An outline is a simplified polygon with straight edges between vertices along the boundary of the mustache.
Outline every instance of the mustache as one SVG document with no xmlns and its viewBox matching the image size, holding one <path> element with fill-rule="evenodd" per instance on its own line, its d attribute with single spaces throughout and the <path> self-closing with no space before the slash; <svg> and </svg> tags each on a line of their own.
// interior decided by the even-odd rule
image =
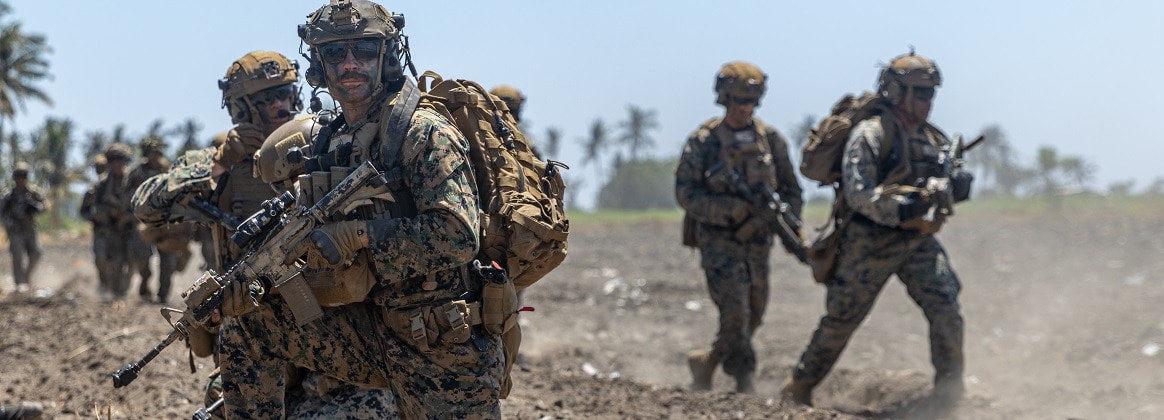
<svg viewBox="0 0 1164 420">
<path fill-rule="evenodd" d="M 341 74 L 338 80 L 358 80 L 366 82 L 370 82 L 371 77 L 367 74 L 361 73 L 357 71 L 349 71 Z"/>
</svg>

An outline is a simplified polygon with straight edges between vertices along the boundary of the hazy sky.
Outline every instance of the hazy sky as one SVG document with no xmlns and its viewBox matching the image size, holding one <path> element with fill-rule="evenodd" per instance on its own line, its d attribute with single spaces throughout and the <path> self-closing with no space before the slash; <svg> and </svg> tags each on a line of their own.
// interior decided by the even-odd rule
<svg viewBox="0 0 1164 420">
<path fill-rule="evenodd" d="M 632 104 L 658 112 L 654 156 L 677 157 L 686 136 L 701 122 L 724 112 L 714 104 L 713 81 L 719 66 L 731 60 L 751 61 L 769 74 L 768 94 L 756 115 L 786 133 L 807 114 L 822 116 L 843 93 L 872 89 L 879 65 L 913 47 L 939 64 L 945 83 L 936 98 L 932 121 L 950 133 L 976 134 L 986 124 L 1000 124 L 1026 163 L 1041 145 L 1053 145 L 1063 154 L 1078 155 L 1097 165 L 1095 188 L 1134 178 L 1138 190 L 1162 175 L 1157 158 L 1164 155 L 1164 143 L 1153 141 L 1164 106 L 1163 1 L 963 1 L 812 1 L 608 1 L 564 2 L 531 0 L 495 2 L 390 2 L 387 8 L 405 15 L 417 70 L 433 69 L 447 77 L 473 79 L 488 87 L 501 83 L 517 86 L 528 98 L 524 113 L 532 135 L 543 138 L 549 125 L 562 129 L 565 144 L 558 157 L 575 168 L 566 174 L 582 180 L 582 203 L 590 203 L 600 181 L 594 168 L 581 166 L 581 141 L 591 122 L 600 117 L 614 130 Z M 324 2 L 274 0 L 162 2 L 136 0 L 59 2 L 38 0 L 8 0 L 15 18 L 24 22 L 26 31 L 43 33 L 54 50 L 49 58 L 54 79 L 42 85 L 56 103 L 51 109 L 33 102 L 15 124 L 23 132 L 42 124 L 47 115 L 73 118 L 78 135 L 124 123 L 132 137 L 143 134 L 150 122 L 161 117 L 169 127 L 192 117 L 204 124 L 204 139 L 231 126 L 215 84 L 232 61 L 257 48 L 277 51 L 305 65 L 295 27 Z"/>
</svg>

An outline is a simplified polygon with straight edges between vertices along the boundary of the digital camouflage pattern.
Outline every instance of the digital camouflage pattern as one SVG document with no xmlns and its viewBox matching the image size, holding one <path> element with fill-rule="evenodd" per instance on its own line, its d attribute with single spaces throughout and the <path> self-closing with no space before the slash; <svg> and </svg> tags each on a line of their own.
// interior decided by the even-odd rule
<svg viewBox="0 0 1164 420">
<path fill-rule="evenodd" d="M 268 417 L 284 415 L 288 407 L 281 397 L 287 376 L 280 368 L 285 361 L 355 384 L 391 390 L 401 413 L 408 418 L 500 418 L 499 391 L 503 368 L 500 341 L 476 326 L 462 296 L 471 292 L 461 269 L 475 255 L 479 241 L 477 204 L 468 164 L 468 144 L 460 132 L 435 113 L 422 109 L 414 113 L 406 135 L 399 165 L 403 183 L 415 201 L 416 217 L 391 218 L 387 212 L 367 217 L 370 248 L 359 253 L 370 253 L 379 283 L 373 291 L 373 300 L 325 308 L 323 318 L 301 327 L 294 324 L 283 299 L 269 296 L 259 310 L 238 318 L 240 329 L 222 332 L 223 373 L 228 415 Z M 375 130 L 375 120 L 341 130 L 332 139 L 330 150 L 346 142 L 369 140 L 351 134 Z M 370 158 L 368 143 L 355 148 L 347 165 L 355 166 Z M 374 119 L 385 113 L 372 113 Z"/>
<path fill-rule="evenodd" d="M 842 170 L 844 199 L 858 215 L 843 233 L 836 275 L 827 282 L 826 311 L 793 372 L 793 379 L 804 385 L 815 386 L 830 370 L 853 333 L 870 311 L 881 289 L 891 274 L 896 274 L 929 321 L 931 358 L 936 370 L 935 385 L 950 385 L 960 388 L 963 370 L 963 321 L 958 300 L 961 286 L 945 251 L 935 236 L 914 230 L 900 228 L 898 204 L 904 198 L 896 194 L 882 194 L 883 164 L 879 158 L 883 117 L 864 121 L 855 128 L 848 143 Z M 926 159 L 918 152 L 933 147 L 932 138 L 920 129 L 903 140 L 911 147 L 913 159 Z"/>
<path fill-rule="evenodd" d="M 34 185 L 26 184 L 23 186 L 17 185 L 0 199 L 0 215 L 7 233 L 12 261 L 14 283 L 18 286 L 29 286 L 31 275 L 41 258 L 42 252 L 39 242 L 35 217 L 46 210 L 45 197 Z"/>
<path fill-rule="evenodd" d="M 680 205 L 694 221 L 695 244 L 700 248 L 701 264 L 706 274 L 709 293 L 720 311 L 719 328 L 710 351 L 711 360 L 722 360 L 724 372 L 737 378 L 751 375 L 756 366 L 756 358 L 752 344 L 752 335 L 761 322 L 767 304 L 769 291 L 768 258 L 773 242 L 770 229 L 759 229 L 750 237 L 742 241 L 736 238 L 737 231 L 757 212 L 766 210 L 754 207 L 754 201 L 737 195 L 728 177 L 731 170 L 751 186 L 766 185 L 792 207 L 792 211 L 799 217 L 803 205 L 802 191 L 789 158 L 787 141 L 773 128 L 754 118 L 751 127 L 736 131 L 731 130 L 718 118 L 704 124 L 688 138 L 676 171 L 676 196 Z"/>
</svg>

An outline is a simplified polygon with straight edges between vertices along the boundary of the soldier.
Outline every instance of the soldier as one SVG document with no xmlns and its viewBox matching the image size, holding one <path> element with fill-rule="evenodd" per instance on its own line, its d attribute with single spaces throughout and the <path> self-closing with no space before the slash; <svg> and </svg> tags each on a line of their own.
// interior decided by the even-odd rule
<svg viewBox="0 0 1164 420">
<path fill-rule="evenodd" d="M 297 326 L 282 295 L 268 294 L 259 300 L 252 292 L 259 283 L 236 282 L 224 293 L 222 313 L 237 318 L 245 325 L 236 334 L 220 336 L 227 416 L 276 417 L 284 415 L 282 363 L 286 361 L 353 383 L 393 390 L 404 418 L 501 418 L 499 398 L 503 370 L 501 341 L 483 330 L 472 317 L 466 297 L 480 292 L 481 282 L 467 278 L 465 268 L 479 248 L 479 211 L 468 161 L 468 142 L 453 124 L 432 110 L 421 108 L 410 114 L 392 114 L 397 105 L 407 108 L 420 96 L 415 84 L 403 74 L 406 58 L 402 33 L 403 16 L 389 14 L 382 6 L 365 0 L 334 0 L 313 13 L 298 30 L 311 55 L 306 79 L 313 87 L 327 87 L 343 110 L 327 131 L 316 138 L 313 150 L 313 190 L 326 191 L 341 180 L 315 174 L 341 173 L 370 159 L 388 170 L 396 188 L 394 201 L 377 200 L 325 225 L 312 234 L 313 251 L 306 255 L 308 271 L 320 275 L 331 272 L 337 282 L 348 285 L 368 284 L 367 295 L 325 305 L 322 318 L 302 327 Z M 300 199 L 314 202 L 319 198 L 304 190 Z M 388 146 L 395 138 L 402 145 L 397 149 Z"/>
<path fill-rule="evenodd" d="M 146 301 L 152 301 L 149 283 L 152 273 L 150 266 L 150 260 L 153 254 L 156 242 L 162 239 L 164 232 L 154 229 L 149 229 L 139 226 L 139 231 L 132 235 L 131 250 L 131 260 L 141 278 L 139 285 L 139 296 Z M 147 178 L 169 171 L 171 164 L 163 155 L 166 145 L 162 139 L 152 136 L 148 136 L 141 141 L 140 147 L 144 159 L 129 173 L 129 180 L 130 196 Z M 167 251 L 159 250 L 159 286 L 156 302 L 165 302 L 169 295 L 173 275 L 178 265 L 179 257 L 176 253 Z"/>
<path fill-rule="evenodd" d="M 676 173 L 676 195 L 678 202 L 687 212 L 684 236 L 686 245 L 699 248 L 710 295 L 720 312 L 719 328 L 711 347 L 690 352 L 688 362 L 694 378 L 693 390 L 707 390 L 711 388 L 713 373 L 721 362 L 725 373 L 735 378 L 737 393 L 754 393 L 753 375 L 756 368 L 756 357 L 752 344 L 753 334 L 760 324 L 768 301 L 768 260 L 773 241 L 771 226 L 745 231 L 743 226 L 760 221 L 752 218 L 765 209 L 757 205 L 758 200 L 737 191 L 737 181 L 746 182 L 750 191 L 776 191 L 799 218 L 802 206 L 802 192 L 789 158 L 787 141 L 780 133 L 753 116 L 765 92 L 767 76 L 752 64 L 736 61 L 723 66 L 717 76 L 714 89 L 717 94 L 717 104 L 725 107 L 725 116 L 704 122 L 687 140 Z"/>
<path fill-rule="evenodd" d="M 92 163 L 96 178 L 84 194 L 79 211 L 80 217 L 90 222 L 92 226 L 92 243 L 95 265 L 99 265 L 98 262 L 105 258 L 104 253 L 106 252 L 105 239 L 102 235 L 98 235 L 99 227 L 95 218 L 94 208 L 96 197 L 97 187 L 102 177 L 107 171 L 107 160 L 103 154 L 93 156 Z M 104 297 L 110 292 L 109 285 L 105 283 L 105 278 L 99 274 L 99 278 L 98 295 Z"/>
<path fill-rule="evenodd" d="M 835 274 L 827 283 L 826 312 L 781 392 L 783 399 L 811 406 L 811 391 L 829 372 L 855 330 L 870 311 L 877 296 L 891 274 L 896 274 L 928 319 L 931 358 L 935 368 L 935 396 L 956 399 L 963 393 L 963 320 L 958 299 L 961 286 L 944 249 L 934 235 L 946 218 L 929 212 L 933 206 L 913 185 L 926 185 L 931 178 L 949 176 L 954 202 L 968 199 L 972 176 L 967 172 L 942 174 L 942 162 L 949 158 L 942 149 L 950 143 L 943 133 L 928 122 L 936 88 L 941 84 L 940 72 L 934 61 L 911 53 L 894 58 L 881 72 L 877 92 L 889 109 L 879 115 L 857 123 L 851 132 L 844 154 L 841 185 L 844 201 L 854 214 L 847 228 L 841 233 L 842 243 Z M 881 154 L 882 147 L 894 147 L 889 154 Z"/>
<path fill-rule="evenodd" d="M 42 254 L 39 242 L 35 217 L 46 210 L 44 194 L 28 183 L 29 163 L 18 162 L 14 165 L 13 176 L 15 185 L 0 201 L 0 216 L 3 220 L 9 241 L 14 280 L 17 292 L 28 292 L 31 276 Z"/>
<path fill-rule="evenodd" d="M 507 85 L 500 85 L 490 90 L 490 93 L 497 96 L 503 100 L 511 112 L 515 120 L 520 123 L 521 121 L 521 112 L 522 106 L 526 98 L 517 88 Z"/>
<path fill-rule="evenodd" d="M 107 161 L 108 171 L 96 184 L 92 208 L 94 235 L 103 237 L 103 252 L 95 252 L 100 283 L 107 286 L 114 300 L 123 301 L 129 288 L 132 264 L 130 257 L 132 242 L 137 235 L 138 220 L 131 212 L 130 202 L 134 191 L 129 181 L 127 166 L 132 157 L 132 150 L 125 143 L 113 143 L 106 148 L 104 155 Z"/>
</svg>

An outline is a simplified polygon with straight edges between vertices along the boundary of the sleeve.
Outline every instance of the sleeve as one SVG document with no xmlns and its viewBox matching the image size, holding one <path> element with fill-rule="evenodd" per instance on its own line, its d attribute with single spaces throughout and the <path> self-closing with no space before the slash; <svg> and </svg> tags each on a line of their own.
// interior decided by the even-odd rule
<svg viewBox="0 0 1164 420">
<path fill-rule="evenodd" d="M 89 188 L 84 194 L 79 210 L 79 216 L 85 220 L 91 222 L 95 222 L 94 205 L 96 190 L 96 186 L 94 185 Z"/>
<path fill-rule="evenodd" d="M 473 174 L 468 163 L 468 142 L 456 128 L 432 111 L 420 108 L 414 115 L 404 142 L 402 157 L 407 184 L 415 200 L 417 212 L 415 217 L 374 219 L 368 222 L 369 243 L 373 259 L 378 266 L 392 268 L 378 270 L 386 283 L 462 266 L 474 258 L 479 246 L 479 209 Z"/>
<path fill-rule="evenodd" d="M 796 175 L 796 171 L 790 159 L 789 146 L 785 138 L 773 128 L 769 128 L 774 134 L 772 138 L 772 150 L 778 184 L 777 191 L 783 201 L 789 204 L 797 218 L 801 217 L 803 206 L 803 190 Z"/>
<path fill-rule="evenodd" d="M 881 194 L 879 167 L 880 147 L 884 131 L 876 120 L 866 120 L 861 122 L 854 128 L 846 145 L 845 154 L 842 163 L 842 186 L 845 199 L 849 206 L 855 211 L 882 225 L 894 227 L 900 224 L 898 207 L 903 197 L 899 195 Z"/>
<path fill-rule="evenodd" d="M 708 168 L 705 168 L 706 153 L 717 153 L 709 149 L 698 131 L 686 141 L 676 172 L 675 194 L 678 203 L 692 218 L 701 223 L 714 226 L 730 227 L 743 220 L 733 220 L 733 215 L 746 214 L 750 204 L 745 200 L 736 196 L 713 193 L 709 188 L 704 175 Z"/>
</svg>

